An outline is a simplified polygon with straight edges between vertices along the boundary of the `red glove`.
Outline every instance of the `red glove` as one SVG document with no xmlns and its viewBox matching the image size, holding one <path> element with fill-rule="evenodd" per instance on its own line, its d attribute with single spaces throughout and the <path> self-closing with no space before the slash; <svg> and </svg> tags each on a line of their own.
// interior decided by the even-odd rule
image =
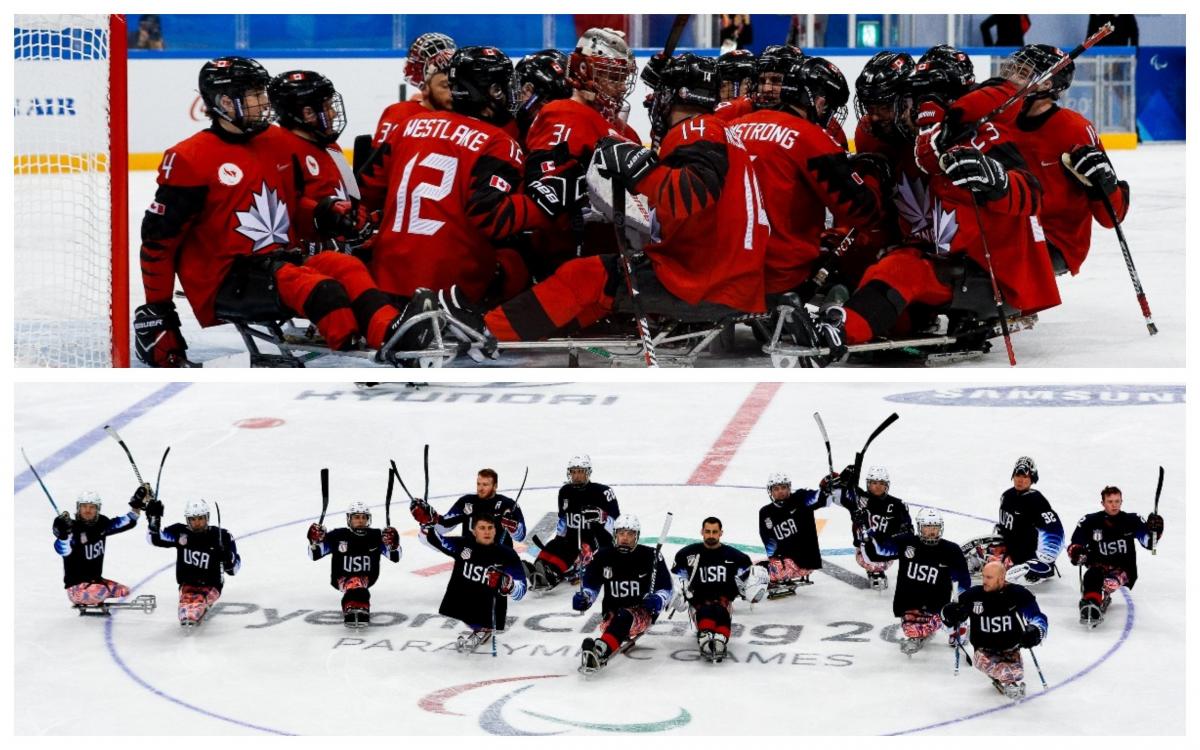
<svg viewBox="0 0 1200 750">
<path fill-rule="evenodd" d="M 422 526 L 440 523 L 442 517 L 431 509 L 427 502 L 419 500 L 413 502 L 410 508 L 413 518 Z"/>
<path fill-rule="evenodd" d="M 399 548 L 399 538 L 398 531 L 392 527 L 386 527 L 382 532 L 382 541 L 383 545 L 393 550 L 394 550 Z"/>
<path fill-rule="evenodd" d="M 307 534 L 307 538 L 311 544 L 318 544 L 323 541 L 326 535 L 326 531 L 324 527 L 316 523 L 310 525 Z"/>
<path fill-rule="evenodd" d="M 317 230 L 323 235 L 329 237 L 358 237 L 369 224 L 369 213 L 366 207 L 353 201 L 330 196 L 320 200 L 314 210 L 314 222 Z"/>
<path fill-rule="evenodd" d="M 914 153 L 917 165 L 928 174 L 935 175 L 940 173 L 939 160 L 941 156 L 942 148 L 939 142 L 942 136 L 942 122 L 945 116 L 945 109 L 941 103 L 935 100 L 926 100 L 920 104 L 916 118 L 918 133 L 915 144 Z"/>
<path fill-rule="evenodd" d="M 499 520 L 501 526 L 510 534 L 515 534 L 515 533 L 519 525 L 518 519 L 504 514 Z"/>
<path fill-rule="evenodd" d="M 512 577 L 499 568 L 492 568 L 487 571 L 484 584 L 491 588 L 506 596 L 512 592 L 514 583 Z"/>
</svg>

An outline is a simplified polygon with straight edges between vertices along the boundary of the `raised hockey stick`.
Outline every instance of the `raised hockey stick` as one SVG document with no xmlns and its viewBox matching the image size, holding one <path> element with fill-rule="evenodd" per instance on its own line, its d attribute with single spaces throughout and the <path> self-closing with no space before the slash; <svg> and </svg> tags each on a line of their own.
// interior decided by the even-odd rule
<svg viewBox="0 0 1200 750">
<path fill-rule="evenodd" d="M 526 484 L 528 476 L 529 470 L 528 465 L 525 469 L 523 478 L 517 494 L 514 500 L 514 508 L 519 504 L 520 498 Z"/>
<path fill-rule="evenodd" d="M 131 465 L 140 486 L 145 483 L 142 477 L 130 450 L 117 431 L 109 425 L 105 425 L 103 429 L 111 437 L 118 442 L 125 453 Z"/>
<path fill-rule="evenodd" d="M 221 521 L 221 512 L 219 503 L 214 502 L 217 518 L 217 538 L 220 555 L 219 569 L 221 573 L 220 579 L 223 583 L 224 577 L 224 560 L 223 529 Z"/>
<path fill-rule="evenodd" d="M 329 468 L 321 468 L 320 474 L 322 501 L 322 505 L 320 517 L 318 523 L 319 526 L 323 526 L 324 519 L 326 514 L 329 502 Z"/>
<path fill-rule="evenodd" d="M 879 426 L 870 434 L 860 452 L 857 453 L 855 458 L 853 482 L 857 486 L 858 479 L 861 472 L 861 467 L 867 451 L 872 442 L 885 430 L 892 424 L 899 419 L 898 413 L 892 413 L 881 422 Z"/>
<path fill-rule="evenodd" d="M 612 189 L 614 226 L 624 278 L 630 294 L 635 316 L 636 327 L 642 342 L 645 360 L 648 367 L 654 368 L 658 367 L 654 344 L 650 335 L 648 321 L 643 309 L 638 288 L 635 281 L 632 260 L 632 250 L 629 246 L 625 232 L 626 218 L 625 210 L 626 202 L 626 188 L 615 179 L 615 172 L 611 182 Z"/>
<path fill-rule="evenodd" d="M 834 474 L 831 449 L 831 444 L 824 424 L 819 412 L 814 412 L 813 417 L 817 424 L 826 448 L 828 466 L 830 475 Z"/>
<path fill-rule="evenodd" d="M 425 444 L 423 451 L 424 481 L 425 479 L 423 500 L 428 502 L 429 494 L 430 477 L 429 464 L 429 444 Z"/>
<path fill-rule="evenodd" d="M 390 518 L 390 509 L 394 491 L 395 479 L 395 475 L 389 466 L 388 479 L 388 484 L 385 499 L 385 523 L 386 527 L 391 527 Z"/>
<path fill-rule="evenodd" d="M 154 497 L 157 499 L 159 495 L 159 490 L 161 481 L 161 477 L 164 465 L 171 448 L 168 446 L 165 450 L 160 461 L 160 463 L 157 474 L 154 489 Z"/>
<path fill-rule="evenodd" d="M 661 550 L 664 542 L 668 534 L 673 518 L 673 512 L 667 511 L 664 523 L 655 547 L 654 562 L 649 584 L 649 593 L 655 592 L 655 581 L 657 573 L 658 562 L 661 556 Z"/>
<path fill-rule="evenodd" d="M 1109 197 L 1105 194 L 1101 194 L 1100 199 L 1113 224 L 1127 269 L 1136 294 L 1136 298 L 1146 323 L 1147 328 L 1150 335 L 1155 335 L 1158 331 L 1156 324 L 1152 320 L 1151 313 L 1145 293 L 1136 270 L 1128 244 L 1120 222 Z"/>
<path fill-rule="evenodd" d="M 56 515 L 60 514 L 59 509 L 51 494 L 45 484 L 29 459 L 24 449 L 21 448 L 22 455 L 26 463 L 54 510 Z"/>
<path fill-rule="evenodd" d="M 391 470 L 399 484 L 401 488 L 409 498 L 413 504 L 417 501 L 407 488 L 399 472 L 394 460 L 390 460 L 390 466 Z"/>
<path fill-rule="evenodd" d="M 1155 497 L 1153 514 L 1157 515 L 1160 498 L 1164 480 L 1165 473 L 1164 468 L 1160 465 L 1157 487 Z M 1157 552 L 1157 547 L 1158 535 L 1155 533 L 1151 535 L 1151 553 L 1156 556 Z"/>
</svg>

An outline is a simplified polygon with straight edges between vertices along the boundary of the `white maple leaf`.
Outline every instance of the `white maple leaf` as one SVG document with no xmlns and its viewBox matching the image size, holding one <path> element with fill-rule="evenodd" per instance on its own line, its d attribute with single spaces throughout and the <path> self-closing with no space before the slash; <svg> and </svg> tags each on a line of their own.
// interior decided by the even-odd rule
<svg viewBox="0 0 1200 750">
<path fill-rule="evenodd" d="M 254 242 L 253 253 L 275 244 L 288 245 L 290 221 L 286 204 L 281 201 L 276 190 L 268 188 L 264 180 L 260 192 L 254 193 L 253 204 L 248 211 L 239 211 L 235 213 L 240 225 L 235 230 Z"/>
<path fill-rule="evenodd" d="M 907 236 L 934 244 L 939 254 L 947 254 L 958 231 L 956 209 L 944 212 L 941 200 L 931 194 L 927 183 L 919 179 L 911 181 L 908 176 L 902 174 L 899 182 L 896 186 L 895 202 L 902 221 L 908 225 Z"/>
</svg>

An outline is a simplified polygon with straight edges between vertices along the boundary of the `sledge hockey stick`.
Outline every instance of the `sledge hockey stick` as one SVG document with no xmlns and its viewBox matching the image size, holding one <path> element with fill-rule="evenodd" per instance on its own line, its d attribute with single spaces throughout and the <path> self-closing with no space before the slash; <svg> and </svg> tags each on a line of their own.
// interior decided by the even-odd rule
<svg viewBox="0 0 1200 750">
<path fill-rule="evenodd" d="M 1034 649 L 1033 647 L 1027 647 L 1036 669 L 1044 691 L 1048 688 L 1048 685 L 1041 668 Z M 1015 614 L 1024 629 L 1027 625 L 1027 621 L 1019 612 Z"/>
<path fill-rule="evenodd" d="M 976 133 L 979 127 L 992 120 L 1015 103 L 1022 100 L 1037 87 L 1051 78 L 1104 38 L 1114 32 L 1112 23 L 1107 23 L 1086 39 L 1048 69 L 1028 81 L 1005 101 L 977 120 L 969 124 L 960 132 L 945 140 L 947 144 L 953 144 Z"/>
<path fill-rule="evenodd" d="M 430 476 L 429 467 L 429 444 L 425 444 L 423 451 L 424 481 L 425 479 L 423 500 L 428 503 L 429 493 Z"/>
<path fill-rule="evenodd" d="M 417 501 L 407 488 L 399 472 L 394 460 L 390 460 L 390 468 L 396 479 L 399 483 L 401 488 L 409 498 L 413 504 Z"/>
<path fill-rule="evenodd" d="M 1136 270 L 1128 244 L 1120 222 L 1109 197 L 1105 194 L 1101 194 L 1100 198 L 1113 224 L 1127 269 L 1134 288 L 1137 300 L 1145 320 L 1150 335 L 1156 335 L 1158 331 L 1156 324 L 1152 320 L 1151 313 L 1145 293 Z"/>
<path fill-rule="evenodd" d="M 130 450 L 117 431 L 109 425 L 105 425 L 103 429 L 107 433 L 119 444 L 124 451 L 131 465 L 140 486 L 145 483 L 142 477 Z"/>
<path fill-rule="evenodd" d="M 813 416 L 817 424 L 826 448 L 828 465 L 830 475 L 834 474 L 831 449 L 831 444 L 824 424 L 819 412 L 814 412 Z"/>
<path fill-rule="evenodd" d="M 1165 474 L 1164 468 L 1160 465 L 1159 470 L 1159 475 L 1155 498 L 1153 514 L 1157 516 L 1158 507 Z M 1155 533 L 1151 535 L 1151 553 L 1156 556 L 1157 552 L 1157 547 L 1158 535 Z"/>
<path fill-rule="evenodd" d="M 22 455 L 27 465 L 49 501 L 56 514 L 59 515 L 60 511 L 48 489 L 26 454 L 25 450 L 21 448 Z"/>
<path fill-rule="evenodd" d="M 389 467 L 388 478 L 388 484 L 385 499 L 385 523 L 386 527 L 391 527 L 390 518 L 390 509 L 393 496 L 395 480 L 395 475 Z"/>
<path fill-rule="evenodd" d="M 699 566 L 699 554 L 696 554 L 694 562 L 691 567 L 691 571 L 688 579 L 685 585 L 684 594 L 685 601 L 690 601 L 687 595 L 691 590 L 691 586 Z M 677 609 L 673 605 L 671 611 L 668 616 L 668 619 L 672 619 Z"/>
<path fill-rule="evenodd" d="M 999 288 L 995 273 L 986 231 L 983 225 L 981 212 L 977 203 L 972 196 L 971 201 L 982 245 L 993 296 L 1010 366 L 1017 366 L 1007 316 L 1003 308 L 1004 300 Z"/>
<path fill-rule="evenodd" d="M 171 448 L 168 446 L 163 453 L 158 470 L 154 490 L 154 497 L 157 499 L 159 495 L 159 487 L 160 487 L 162 471 Z"/>
<path fill-rule="evenodd" d="M 217 520 L 217 526 L 218 548 L 220 552 L 220 570 L 221 574 L 220 579 L 223 583 L 225 573 L 224 568 L 223 528 L 221 522 L 220 504 L 214 501 L 214 505 L 216 510 Z"/>
<path fill-rule="evenodd" d="M 654 562 L 650 579 L 648 593 L 653 593 L 655 590 L 655 582 L 658 566 L 658 562 L 661 556 L 661 550 L 670 528 L 673 518 L 673 512 L 667 511 L 664 523 L 655 547 Z"/>
<path fill-rule="evenodd" d="M 632 252 L 625 233 L 626 219 L 625 211 L 626 201 L 626 188 L 615 179 L 615 172 L 611 180 L 614 226 L 624 278 L 630 294 L 635 316 L 636 326 L 643 345 L 644 355 L 647 366 L 653 368 L 658 367 L 654 344 L 649 333 L 649 325 L 641 303 L 640 294 L 635 281 L 632 260 Z"/>
<path fill-rule="evenodd" d="M 323 522 L 326 514 L 329 502 L 329 468 L 324 468 L 320 470 L 320 475 L 322 499 L 322 507 L 320 517 L 318 522 L 318 526 L 323 526 Z"/>
<path fill-rule="evenodd" d="M 853 480 L 856 487 L 866 452 L 873 441 L 888 427 L 893 423 L 899 419 L 898 413 L 892 413 L 870 434 L 860 452 L 856 454 Z"/>
</svg>

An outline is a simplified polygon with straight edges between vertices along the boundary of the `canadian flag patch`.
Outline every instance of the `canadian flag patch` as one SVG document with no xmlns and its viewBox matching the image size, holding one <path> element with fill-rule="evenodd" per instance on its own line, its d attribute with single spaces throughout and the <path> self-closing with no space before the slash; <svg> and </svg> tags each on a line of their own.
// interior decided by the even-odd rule
<svg viewBox="0 0 1200 750">
<path fill-rule="evenodd" d="M 510 192 L 511 188 L 509 183 L 497 175 L 492 175 L 489 180 L 489 185 L 503 192 Z"/>
<path fill-rule="evenodd" d="M 152 201 L 148 207 L 147 212 L 159 215 L 165 215 L 166 206 L 156 201 Z"/>
<path fill-rule="evenodd" d="M 542 173 L 545 174 L 550 172 L 554 170 L 555 166 L 555 162 L 551 160 L 546 160 L 541 163 L 540 168 Z"/>
<path fill-rule="evenodd" d="M 857 172 L 851 172 L 850 175 L 853 181 L 860 186 L 864 185 L 864 181 Z"/>
</svg>

